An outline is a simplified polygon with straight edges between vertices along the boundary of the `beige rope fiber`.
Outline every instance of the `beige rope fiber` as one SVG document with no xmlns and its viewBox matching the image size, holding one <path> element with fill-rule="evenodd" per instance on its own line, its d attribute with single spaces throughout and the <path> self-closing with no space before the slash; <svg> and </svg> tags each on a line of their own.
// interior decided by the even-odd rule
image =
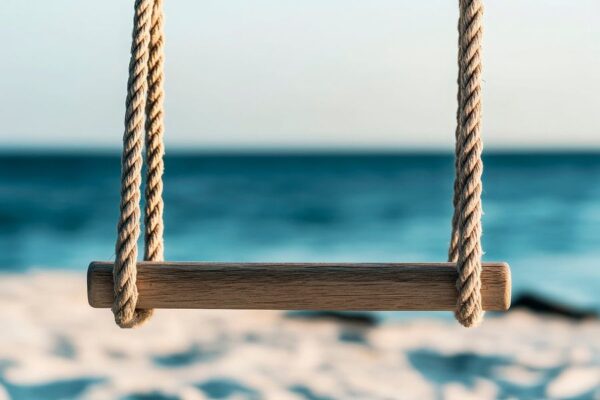
<svg viewBox="0 0 600 400">
<path fill-rule="evenodd" d="M 145 251 L 144 259 L 150 261 L 159 261 L 163 259 L 163 204 L 162 200 L 163 146 L 163 37 L 162 0 L 136 0 L 126 103 L 125 128 L 123 139 L 120 216 L 117 229 L 116 256 L 113 273 L 115 298 L 112 309 L 117 324 L 125 329 L 141 324 L 151 316 L 152 310 L 136 309 L 138 294 L 136 284 L 137 241 L 140 234 L 140 194 L 142 165 L 143 137 L 145 131 L 147 167 L 147 178 L 145 196 Z"/>
<path fill-rule="evenodd" d="M 163 186 L 162 178 L 164 167 L 163 159 L 164 153 L 163 135 L 164 131 L 163 98 L 164 98 L 163 79 L 164 52 L 162 0 L 154 0 L 151 24 L 148 66 L 148 96 L 146 104 L 146 160 L 147 168 L 145 197 L 146 201 L 145 216 L 145 250 L 144 259 L 148 261 L 162 261 L 164 257 L 163 234 L 163 202 L 162 198 Z"/>
<path fill-rule="evenodd" d="M 482 256 L 481 239 L 482 230 L 481 223 L 482 210 L 481 201 L 483 164 L 481 158 L 482 151 L 481 130 L 481 76 L 482 72 L 481 57 L 482 26 L 483 6 L 482 0 L 459 0 L 460 14 L 458 26 L 459 35 L 458 70 L 458 107 L 457 116 L 454 196 L 453 200 L 454 210 L 451 239 L 449 251 L 449 261 L 457 263 L 458 277 L 457 283 L 458 299 L 455 314 L 457 320 L 466 327 L 476 326 L 481 320 L 483 316 L 481 294 L 481 260 Z"/>
<path fill-rule="evenodd" d="M 145 197 L 145 244 L 144 259 L 150 261 L 163 261 L 163 216 L 162 183 L 164 147 L 163 142 L 163 72 L 164 46 L 162 0 L 136 0 L 127 96 L 122 161 L 120 214 L 113 275 L 114 281 L 114 298 L 113 311 L 116 323 L 123 328 L 135 327 L 149 318 L 153 311 L 136 309 L 138 294 L 136 284 L 137 243 L 140 233 L 140 194 L 144 139 L 147 167 Z M 458 62 L 459 66 L 455 172 L 452 231 L 448 258 L 452 262 L 456 262 L 459 277 L 457 281 L 458 299 L 455 315 L 460 323 L 468 327 L 476 325 L 483 316 L 481 301 L 481 240 L 482 144 L 480 136 L 481 124 L 481 76 L 482 0 L 459 0 L 460 14 L 458 26 L 459 34 Z"/>
</svg>

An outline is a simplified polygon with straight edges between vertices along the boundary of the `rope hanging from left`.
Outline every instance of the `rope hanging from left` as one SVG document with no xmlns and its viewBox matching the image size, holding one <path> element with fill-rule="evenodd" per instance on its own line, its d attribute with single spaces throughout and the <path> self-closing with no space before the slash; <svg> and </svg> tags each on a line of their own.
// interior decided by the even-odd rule
<svg viewBox="0 0 600 400">
<path fill-rule="evenodd" d="M 146 321 L 152 314 L 152 309 L 137 309 L 136 264 L 138 251 L 137 242 L 140 235 L 140 207 L 143 155 L 144 147 L 147 166 L 144 217 L 145 226 L 144 241 L 144 261 L 162 261 L 164 256 L 163 235 L 163 214 L 162 183 L 164 146 L 163 141 L 164 126 L 163 117 L 163 86 L 164 42 L 162 0 L 135 0 L 131 53 L 127 88 L 125 126 L 123 140 L 120 213 L 117 230 L 116 255 L 113 272 L 114 286 L 114 301 L 112 309 L 117 324 L 123 328 L 132 328 Z"/>
</svg>

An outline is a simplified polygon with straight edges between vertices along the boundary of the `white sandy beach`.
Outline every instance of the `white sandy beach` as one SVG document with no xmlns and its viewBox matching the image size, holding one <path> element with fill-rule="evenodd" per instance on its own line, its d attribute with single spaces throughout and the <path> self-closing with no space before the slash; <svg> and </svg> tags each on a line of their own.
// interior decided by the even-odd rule
<svg viewBox="0 0 600 400">
<path fill-rule="evenodd" d="M 110 311 L 90 309 L 85 298 L 85 279 L 84 275 L 62 272 L 43 272 L 24 275 L 3 275 L 0 281 L 0 399 L 219 399 L 325 400 L 330 399 L 402 399 L 585 398 L 600 399 L 600 321 L 573 322 L 557 317 L 544 317 L 521 311 L 488 317 L 479 329 L 466 329 L 445 320 L 417 319 L 373 325 L 327 319 L 307 320 L 272 311 L 159 311 L 149 323 L 135 330 L 120 330 L 114 325 Z"/>
</svg>

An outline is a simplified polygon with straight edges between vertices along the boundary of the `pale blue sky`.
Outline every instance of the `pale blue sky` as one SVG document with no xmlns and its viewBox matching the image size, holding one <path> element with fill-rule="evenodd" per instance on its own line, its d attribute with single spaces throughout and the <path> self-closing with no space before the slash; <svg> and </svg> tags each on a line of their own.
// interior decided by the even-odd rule
<svg viewBox="0 0 600 400">
<path fill-rule="evenodd" d="M 454 132 L 456 61 L 456 0 L 409 1 L 405 0 L 166 0 L 166 78 L 167 146 L 209 148 L 222 147 L 451 148 Z M 1 0 L 0 5 L 0 35 L 3 39 L 3 55 L 0 64 L 0 146 L 120 147 L 133 2 L 120 0 L 89 1 L 73 0 Z M 600 147 L 600 0 L 491 0 L 486 2 L 484 53 L 484 138 L 488 147 Z"/>
</svg>

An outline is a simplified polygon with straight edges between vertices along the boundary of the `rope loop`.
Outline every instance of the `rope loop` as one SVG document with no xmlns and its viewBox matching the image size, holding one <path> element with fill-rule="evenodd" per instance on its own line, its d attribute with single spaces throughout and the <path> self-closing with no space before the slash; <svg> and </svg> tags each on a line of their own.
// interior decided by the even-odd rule
<svg viewBox="0 0 600 400">
<path fill-rule="evenodd" d="M 135 0 L 131 53 L 127 89 L 125 123 L 122 158 L 120 214 L 117 229 L 118 233 L 115 250 L 116 255 L 113 272 L 114 286 L 114 301 L 112 309 L 117 324 L 123 328 L 132 328 L 146 321 L 152 314 L 152 310 L 140 309 L 136 308 L 138 295 L 136 283 L 138 250 L 137 244 L 140 234 L 140 211 L 141 183 L 144 143 L 147 167 L 146 178 L 144 220 L 145 224 L 144 245 L 144 261 L 163 261 L 163 217 L 162 184 L 164 147 L 163 142 L 164 125 L 163 118 L 163 65 L 164 61 L 162 0 Z"/>
</svg>

